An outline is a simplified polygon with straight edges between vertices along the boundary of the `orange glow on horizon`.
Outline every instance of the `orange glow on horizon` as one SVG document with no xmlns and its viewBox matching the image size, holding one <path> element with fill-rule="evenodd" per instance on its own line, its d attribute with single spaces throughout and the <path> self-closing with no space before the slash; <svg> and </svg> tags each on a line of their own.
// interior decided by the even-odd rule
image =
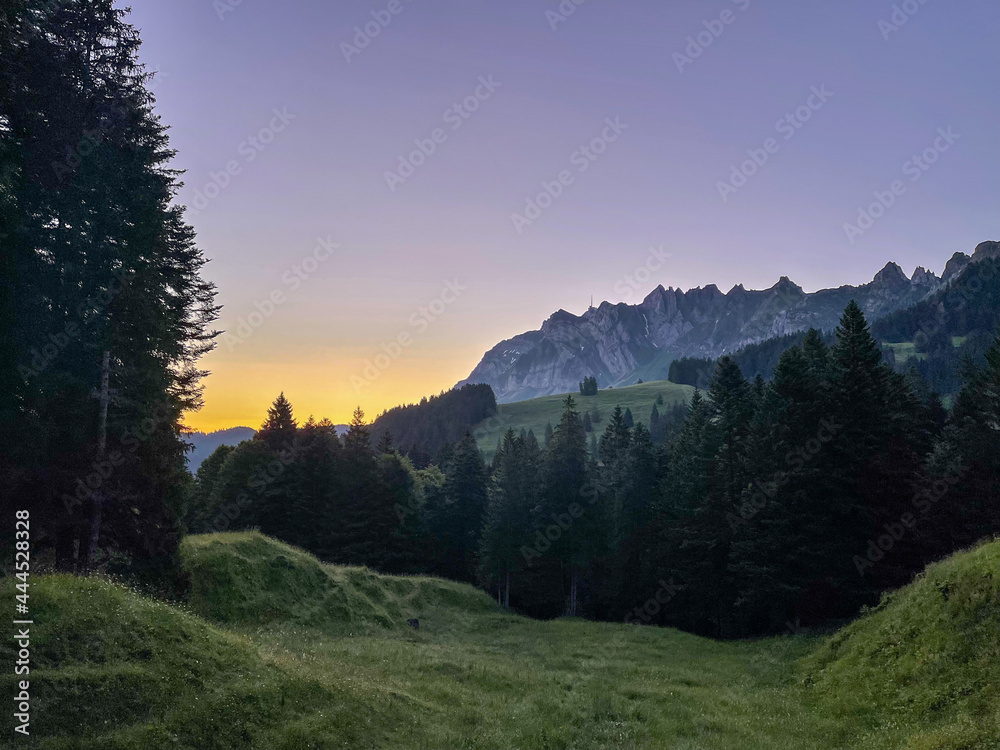
<svg viewBox="0 0 1000 750">
<path fill-rule="evenodd" d="M 239 425 L 259 429 L 268 408 L 280 392 L 284 392 L 294 408 L 296 419 L 303 424 L 311 415 L 317 420 L 328 418 L 336 424 L 348 423 L 356 407 L 360 405 L 369 421 L 385 410 L 403 404 L 418 402 L 422 397 L 433 395 L 450 388 L 471 371 L 466 352 L 428 352 L 412 351 L 380 372 L 377 378 L 366 380 L 364 375 L 365 359 L 343 358 L 334 352 L 321 353 L 302 361 L 239 362 L 214 353 L 204 365 L 213 372 L 204 382 L 204 407 L 198 412 L 185 414 L 185 424 L 192 429 L 206 433 Z"/>
</svg>

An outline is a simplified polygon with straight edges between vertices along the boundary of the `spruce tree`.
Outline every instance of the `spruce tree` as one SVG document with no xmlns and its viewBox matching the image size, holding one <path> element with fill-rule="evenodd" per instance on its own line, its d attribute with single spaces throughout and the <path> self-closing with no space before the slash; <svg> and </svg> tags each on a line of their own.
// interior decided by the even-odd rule
<svg viewBox="0 0 1000 750">
<path fill-rule="evenodd" d="M 788 622 L 802 621 L 815 625 L 813 601 L 826 595 L 838 517 L 825 478 L 827 465 L 820 454 L 839 435 L 829 418 L 830 402 L 802 348 L 793 347 L 785 351 L 775 369 L 773 382 L 765 391 L 749 429 L 747 463 L 750 480 L 743 493 L 739 510 L 730 521 L 735 533 L 731 560 L 737 588 L 737 611 L 746 632 L 782 631 Z"/>
<path fill-rule="evenodd" d="M 201 404 L 199 357 L 213 346 L 214 287 L 199 276 L 205 261 L 174 197 L 178 184 L 165 128 L 156 117 L 148 87 L 151 76 L 138 61 L 139 35 L 110 0 L 69 3 L 10 2 L 0 21 L 0 100 L 4 101 L 0 134 L 0 233 L 3 237 L 3 309 L 2 428 L 6 500 L 34 511 L 36 543 L 54 548 L 60 568 L 86 571 L 99 561 L 125 562 L 136 576 L 164 574 L 175 562 L 186 473 L 181 416 Z M 82 488 L 77 481 L 114 457 L 121 458 L 97 488 Z M 55 356 L 42 359 L 38 351 L 55 344 Z"/>
<path fill-rule="evenodd" d="M 562 419 L 556 429 L 546 455 L 543 474 L 544 504 L 543 519 L 548 524 L 553 524 L 560 530 L 552 544 L 552 551 L 568 569 L 570 578 L 567 614 L 574 617 L 579 611 L 579 583 L 581 575 L 601 547 L 601 533 L 603 529 L 596 489 L 591 482 L 588 467 L 586 435 L 572 396 L 566 397 Z"/>
<path fill-rule="evenodd" d="M 603 435 L 600 448 L 600 467 L 599 478 L 602 495 L 607 505 L 612 524 L 609 534 L 609 540 L 613 547 L 620 543 L 623 532 L 618 526 L 622 516 L 625 497 L 630 487 L 629 476 L 629 454 L 632 443 L 632 433 L 620 406 L 616 406 Z"/>
<path fill-rule="evenodd" d="M 831 555 L 831 590 L 828 596 L 829 616 L 851 615 L 859 605 L 874 602 L 883 589 L 904 584 L 911 576 L 920 551 L 913 545 L 899 544 L 890 556 L 880 556 L 871 551 L 871 543 L 886 533 L 886 528 L 911 510 L 917 474 L 931 446 L 931 422 L 927 412 L 906 383 L 906 379 L 881 361 L 881 352 L 857 303 L 850 303 L 836 332 L 837 340 L 831 351 L 831 409 L 840 437 L 817 457 L 827 470 L 827 480 L 840 521 L 835 533 L 842 547 Z"/>
<path fill-rule="evenodd" d="M 479 552 L 480 578 L 486 584 L 497 583 L 498 599 L 506 608 L 510 606 L 511 579 L 519 574 L 525 563 L 520 549 L 529 542 L 532 522 L 532 512 L 538 501 L 538 476 L 540 456 L 536 440 L 517 438 L 512 430 L 508 430 L 501 445 L 489 488 L 489 497 Z"/>
<path fill-rule="evenodd" d="M 450 462 L 444 468 L 446 479 L 443 494 L 443 507 L 436 509 L 435 534 L 444 544 L 443 552 L 444 556 L 439 562 L 439 567 L 447 577 L 459 580 L 474 581 L 477 567 L 477 552 L 487 504 L 488 472 L 474 437 L 468 431 L 455 446 Z"/>
<path fill-rule="evenodd" d="M 296 436 L 297 425 L 291 405 L 282 391 L 268 409 L 266 418 L 261 427 L 255 435 L 255 439 L 264 441 L 273 451 L 288 450 L 292 445 Z"/>
<path fill-rule="evenodd" d="M 337 559 L 338 551 L 330 532 L 340 520 L 331 513 L 343 493 L 342 481 L 343 473 L 343 448 L 330 421 L 317 423 L 311 418 L 297 433 L 290 455 L 286 455 L 284 472 L 274 481 L 268 500 L 270 507 L 269 522 L 274 530 L 269 532 L 290 543 L 303 547 L 324 560 Z"/>
<path fill-rule="evenodd" d="M 370 429 L 362 409 L 358 407 L 354 412 L 343 442 L 342 490 L 331 509 L 334 521 L 330 533 L 330 544 L 336 561 L 346 564 L 363 564 L 384 569 L 391 555 L 391 539 L 399 522 L 392 496 L 379 473 L 376 455 L 372 447 Z"/>
<path fill-rule="evenodd" d="M 709 405 L 696 386 L 687 410 L 687 415 L 677 435 L 668 448 L 669 470 L 663 482 L 663 491 L 657 503 L 653 526 L 654 543 L 652 556 L 659 574 L 666 580 L 674 580 L 685 587 L 671 609 L 672 616 L 660 621 L 697 631 L 709 630 L 704 614 L 705 592 L 691 584 L 696 582 L 696 569 L 702 559 L 700 551 L 693 551 L 699 538 L 698 515 L 708 493 L 710 469 L 717 448 Z"/>
<path fill-rule="evenodd" d="M 385 430 L 379 438 L 376 450 L 380 454 L 386 454 L 393 453 L 395 450 L 393 436 L 390 430 Z"/>
<path fill-rule="evenodd" d="M 655 402 L 651 411 L 649 422 L 650 423 L 649 430 L 653 442 L 658 442 L 660 435 L 661 437 L 660 413 Z"/>
</svg>

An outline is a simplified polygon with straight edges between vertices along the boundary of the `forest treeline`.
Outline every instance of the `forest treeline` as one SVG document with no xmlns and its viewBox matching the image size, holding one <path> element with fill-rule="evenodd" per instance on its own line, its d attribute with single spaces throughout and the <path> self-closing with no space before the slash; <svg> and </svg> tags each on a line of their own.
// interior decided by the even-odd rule
<svg viewBox="0 0 1000 750">
<path fill-rule="evenodd" d="M 950 415 L 918 373 L 897 374 L 885 361 L 860 309 L 853 302 L 846 310 L 830 347 L 815 330 L 782 354 L 771 381 L 747 380 L 730 356 L 718 361 L 705 394 L 696 391 L 680 429 L 665 442 L 654 442 L 646 425 L 615 409 L 593 452 L 575 398 L 567 397 L 563 417 L 543 446 L 533 434 L 508 431 L 488 466 L 470 434 L 444 446 L 429 466 L 420 470 L 383 434 L 376 447 L 359 411 L 342 441 L 328 421 L 297 426 L 287 400 L 279 397 L 257 437 L 235 448 L 221 447 L 198 471 L 191 524 L 196 531 L 256 527 L 335 562 L 370 565 L 386 571 L 432 573 L 483 584 L 505 605 L 535 616 L 577 615 L 671 625 L 723 637 L 775 632 L 850 617 L 885 591 L 905 583 L 928 562 L 1000 531 L 1000 341 L 995 341 L 978 369 L 970 370 Z"/>
<path fill-rule="evenodd" d="M 377 417 L 371 427 L 372 438 L 377 442 L 387 433 L 391 435 L 394 443 L 420 467 L 426 467 L 446 444 L 456 442 L 475 425 L 497 414 L 497 403 L 495 395 L 489 386 L 480 384 L 470 384 L 429 398 L 424 398 L 417 404 L 396 407 L 385 411 Z"/>
</svg>

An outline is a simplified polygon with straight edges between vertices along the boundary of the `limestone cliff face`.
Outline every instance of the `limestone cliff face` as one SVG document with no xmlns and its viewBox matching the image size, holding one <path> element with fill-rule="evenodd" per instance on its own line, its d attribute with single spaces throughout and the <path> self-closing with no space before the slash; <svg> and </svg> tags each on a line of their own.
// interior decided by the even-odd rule
<svg viewBox="0 0 1000 750">
<path fill-rule="evenodd" d="M 854 298 L 871 320 L 912 305 L 937 290 L 944 281 L 922 267 L 909 278 L 896 263 L 888 263 L 869 284 L 828 289 L 808 294 L 786 277 L 767 290 L 746 290 L 740 284 L 725 294 L 714 285 L 685 291 L 659 286 L 637 305 L 603 303 L 579 316 L 561 310 L 553 314 L 538 330 L 524 333 L 502 342 L 489 351 L 464 383 L 486 383 L 492 386 L 499 401 L 506 402 L 574 391 L 585 376 L 596 376 L 601 387 L 633 383 L 638 376 L 648 380 L 666 377 L 670 360 L 684 356 L 716 357 L 766 339 L 815 327 L 824 331 L 834 328 L 848 302 Z M 946 268 L 946 278 L 956 274 L 971 258 L 957 254 Z M 994 243 L 982 253 L 1000 252 L 1000 243 Z"/>
</svg>

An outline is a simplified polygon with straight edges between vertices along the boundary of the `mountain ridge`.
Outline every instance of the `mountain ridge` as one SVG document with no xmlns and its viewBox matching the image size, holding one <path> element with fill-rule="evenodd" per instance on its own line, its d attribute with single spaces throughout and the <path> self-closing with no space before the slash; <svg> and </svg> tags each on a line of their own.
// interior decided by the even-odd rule
<svg viewBox="0 0 1000 750">
<path fill-rule="evenodd" d="M 854 298 L 871 321 L 918 303 L 948 283 L 968 265 L 988 257 L 1000 257 L 1000 242 L 981 242 L 972 256 L 957 251 L 948 261 L 941 277 L 919 265 L 909 277 L 897 263 L 890 261 L 867 284 L 841 286 L 808 293 L 785 275 L 767 290 L 748 290 L 740 283 L 724 294 L 715 283 L 685 291 L 660 284 L 637 304 L 603 302 L 578 316 L 560 308 L 535 329 L 502 341 L 487 352 L 468 378 L 456 385 L 484 383 L 492 387 L 500 404 L 572 391 L 584 377 L 596 376 L 602 387 L 624 385 L 641 378 L 665 378 L 671 360 L 682 357 L 716 358 L 760 341 L 812 328 L 832 330 L 848 302 Z"/>
</svg>

